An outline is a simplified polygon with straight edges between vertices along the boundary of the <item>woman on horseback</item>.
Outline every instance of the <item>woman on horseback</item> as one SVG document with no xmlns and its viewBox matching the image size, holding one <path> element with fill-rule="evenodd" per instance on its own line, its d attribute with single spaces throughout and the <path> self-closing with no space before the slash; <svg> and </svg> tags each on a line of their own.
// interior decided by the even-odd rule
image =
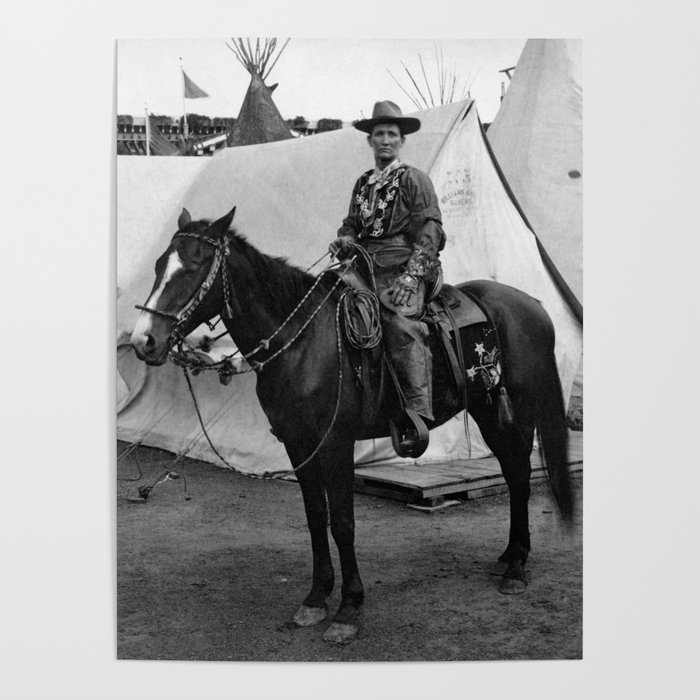
<svg viewBox="0 0 700 700">
<path fill-rule="evenodd" d="M 380 301 L 383 335 L 388 356 L 399 378 L 408 407 L 424 419 L 432 420 L 432 357 L 428 345 L 428 328 L 422 319 L 427 294 L 437 293 L 440 276 L 438 254 L 445 244 L 440 211 L 433 185 L 425 173 L 400 161 L 399 154 L 407 135 L 421 129 L 418 118 L 404 117 L 397 105 L 389 101 L 375 103 L 371 119 L 364 119 L 354 124 L 355 128 L 368 134 L 367 140 L 374 153 L 375 167 L 361 175 L 354 186 L 348 214 L 329 248 L 332 254 L 342 258 L 348 255 L 354 245 L 361 244 L 370 255 L 374 264 L 376 290 Z M 406 425 L 401 443 L 402 449 L 410 449 L 419 438 L 413 425 Z"/>
</svg>

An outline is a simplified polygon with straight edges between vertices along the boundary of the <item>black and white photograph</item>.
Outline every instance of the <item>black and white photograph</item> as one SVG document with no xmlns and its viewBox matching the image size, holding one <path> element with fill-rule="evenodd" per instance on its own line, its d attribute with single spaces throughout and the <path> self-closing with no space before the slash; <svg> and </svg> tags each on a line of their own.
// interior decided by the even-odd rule
<svg viewBox="0 0 700 700">
<path fill-rule="evenodd" d="M 464 4 L 452 0 L 258 3 L 123 0 L 119 3 L 26 1 L 3 12 L 3 218 L 0 393 L 3 445 L 0 521 L 0 696 L 20 700 L 419 699 L 429 697 L 547 700 L 688 700 L 697 694 L 698 622 L 694 542 L 700 378 L 692 363 L 700 350 L 695 158 L 700 111 L 692 76 L 700 58 L 695 8 L 684 0 Z"/>
<path fill-rule="evenodd" d="M 118 652 L 122 659 L 274 661 L 443 661 L 580 658 L 582 653 L 582 548 L 583 414 L 582 331 L 582 45 L 579 39 L 471 40 L 340 40 L 234 37 L 216 40 L 118 41 L 117 94 Z"/>
</svg>

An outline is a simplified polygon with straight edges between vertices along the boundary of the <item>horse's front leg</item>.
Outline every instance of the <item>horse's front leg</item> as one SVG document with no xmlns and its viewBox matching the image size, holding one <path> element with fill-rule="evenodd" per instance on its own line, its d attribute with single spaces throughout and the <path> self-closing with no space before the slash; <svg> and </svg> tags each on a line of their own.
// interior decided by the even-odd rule
<svg viewBox="0 0 700 700">
<path fill-rule="evenodd" d="M 327 596 L 331 594 L 334 586 L 334 573 L 330 555 L 328 532 L 328 520 L 324 481 L 318 458 L 314 458 L 297 473 L 303 496 L 308 528 L 310 533 L 313 559 L 313 569 L 311 590 L 294 616 L 294 622 L 297 626 L 306 627 L 318 624 L 328 616 Z M 302 450 L 288 449 L 293 464 L 300 464 L 305 458 Z"/>
<path fill-rule="evenodd" d="M 359 629 L 359 615 L 364 599 L 364 590 L 357 564 L 354 543 L 354 440 L 341 436 L 335 438 L 322 452 L 321 467 L 327 474 L 327 490 L 330 513 L 331 532 L 338 549 L 342 572 L 342 596 L 340 606 L 323 638 L 329 642 L 344 644 L 351 642 L 355 637 Z"/>
</svg>

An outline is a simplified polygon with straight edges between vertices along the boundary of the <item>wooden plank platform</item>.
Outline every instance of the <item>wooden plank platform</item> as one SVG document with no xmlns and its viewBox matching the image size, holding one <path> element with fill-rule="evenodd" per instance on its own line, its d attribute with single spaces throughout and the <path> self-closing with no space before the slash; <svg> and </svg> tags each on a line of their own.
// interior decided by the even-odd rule
<svg viewBox="0 0 700 700">
<path fill-rule="evenodd" d="M 389 498 L 412 504 L 433 507 L 441 505 L 447 496 L 463 499 L 473 499 L 505 492 L 507 488 L 498 463 L 494 456 L 480 459 L 448 463 L 434 463 L 417 465 L 407 460 L 394 464 L 360 467 L 355 470 L 355 490 L 360 493 Z M 581 472 L 583 467 L 583 432 L 570 431 L 568 461 L 572 472 Z M 531 482 L 545 479 L 546 475 L 539 453 L 536 449 L 531 457 L 532 471 Z"/>
</svg>

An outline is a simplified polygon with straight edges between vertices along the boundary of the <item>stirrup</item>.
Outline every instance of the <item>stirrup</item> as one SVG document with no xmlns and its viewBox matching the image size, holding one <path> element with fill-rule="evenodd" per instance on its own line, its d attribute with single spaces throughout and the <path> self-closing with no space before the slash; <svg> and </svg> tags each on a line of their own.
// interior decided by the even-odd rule
<svg viewBox="0 0 700 700">
<path fill-rule="evenodd" d="M 401 431 L 393 420 L 390 420 L 390 424 L 392 445 L 397 455 L 403 458 L 417 458 L 421 456 L 427 448 L 429 441 L 429 432 L 425 424 L 419 415 L 413 410 L 405 407 L 404 414 L 410 425 L 407 430 Z M 408 435 L 409 432 L 415 432 L 415 439 L 410 439 Z"/>
</svg>

